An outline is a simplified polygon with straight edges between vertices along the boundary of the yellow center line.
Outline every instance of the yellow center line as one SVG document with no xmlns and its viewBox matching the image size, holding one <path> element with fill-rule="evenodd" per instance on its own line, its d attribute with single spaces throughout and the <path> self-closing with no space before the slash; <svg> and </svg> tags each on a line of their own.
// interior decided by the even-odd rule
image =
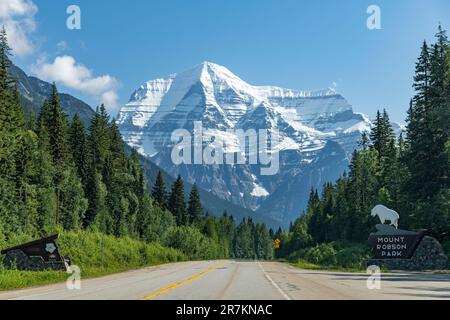
<svg viewBox="0 0 450 320">
<path fill-rule="evenodd" d="M 220 262 L 206 269 L 200 273 L 192 275 L 192 276 L 185 280 L 178 283 L 172 284 L 169 285 L 161 289 L 157 292 L 142 299 L 143 300 L 149 300 L 157 296 L 161 295 L 191 282 L 202 277 L 211 272 L 218 269 L 219 268 L 224 264 L 224 262 Z"/>
</svg>

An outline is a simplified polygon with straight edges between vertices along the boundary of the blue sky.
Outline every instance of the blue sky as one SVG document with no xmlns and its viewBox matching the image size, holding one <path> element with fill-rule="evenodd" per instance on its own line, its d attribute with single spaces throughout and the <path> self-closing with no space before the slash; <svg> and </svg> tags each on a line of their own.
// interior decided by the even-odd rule
<svg viewBox="0 0 450 320">
<path fill-rule="evenodd" d="M 403 122 L 410 97 L 414 65 L 423 39 L 432 40 L 440 21 L 446 29 L 450 28 L 450 0 L 343 1 L 253 0 L 240 1 L 182 0 L 159 1 L 137 0 L 69 0 L 33 0 L 37 10 L 32 16 L 37 25 L 26 33 L 33 46 L 33 52 L 15 56 L 14 61 L 30 73 L 36 73 L 44 63 L 52 64 L 57 56 L 71 56 L 73 65 L 84 65 L 91 72 L 81 80 L 88 81 L 109 74 L 103 91 L 110 90 L 116 92 L 118 105 L 126 103 L 132 91 L 145 81 L 184 70 L 205 60 L 223 65 L 249 83 L 256 85 L 275 85 L 296 89 L 314 90 L 336 85 L 336 89 L 352 104 L 355 110 L 373 116 L 378 108 L 386 107 L 395 121 Z M 71 93 L 94 106 L 99 100 L 99 92 L 90 91 L 80 83 L 65 86 L 59 81 L 60 90 Z M 67 30 L 66 25 L 66 8 L 73 3 L 81 8 L 82 30 Z M 382 30 L 370 30 L 366 27 L 367 7 L 375 3 L 381 8 Z M 28 0 L 4 0 L 9 1 L 32 1 Z"/>
</svg>

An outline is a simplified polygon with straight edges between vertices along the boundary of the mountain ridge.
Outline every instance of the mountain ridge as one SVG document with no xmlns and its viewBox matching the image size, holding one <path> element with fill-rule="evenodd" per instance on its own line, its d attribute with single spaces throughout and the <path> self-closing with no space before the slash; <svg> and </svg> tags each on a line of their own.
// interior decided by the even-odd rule
<svg viewBox="0 0 450 320">
<path fill-rule="evenodd" d="M 49 98 L 52 91 L 51 84 L 36 77 L 27 75 L 23 70 L 11 62 L 9 70 L 10 77 L 17 81 L 22 104 L 26 112 L 31 113 L 38 114 L 45 100 Z M 76 113 L 79 113 L 80 118 L 86 127 L 90 124 L 90 120 L 93 116 L 95 112 L 90 106 L 81 100 L 69 94 L 63 93 L 59 93 L 62 108 L 71 120 Z"/>
</svg>

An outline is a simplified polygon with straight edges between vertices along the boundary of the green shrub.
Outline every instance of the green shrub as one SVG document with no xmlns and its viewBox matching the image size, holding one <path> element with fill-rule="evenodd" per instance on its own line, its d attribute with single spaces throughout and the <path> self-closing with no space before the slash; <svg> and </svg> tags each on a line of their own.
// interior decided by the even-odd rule
<svg viewBox="0 0 450 320">
<path fill-rule="evenodd" d="M 186 226 L 182 226 L 180 227 L 172 227 L 169 231 L 164 243 L 165 245 L 179 250 L 191 259 L 196 260 L 200 260 L 204 259 L 208 260 L 212 259 L 225 258 L 227 249 L 225 246 L 221 246 L 218 242 L 211 239 L 202 234 L 197 228 Z"/>
<path fill-rule="evenodd" d="M 336 251 L 331 245 L 327 244 L 321 244 L 317 246 L 307 249 L 305 253 L 305 257 L 306 261 L 317 265 L 328 266 L 335 266 L 337 262 L 336 255 Z"/>
<path fill-rule="evenodd" d="M 338 251 L 336 255 L 337 263 L 338 267 L 349 268 L 360 268 L 364 267 L 365 262 L 370 258 L 370 254 L 368 249 L 364 246 L 360 245 L 355 245 L 350 247 L 344 248 Z"/>
<path fill-rule="evenodd" d="M 293 252 L 287 257 L 287 260 L 291 262 L 296 263 L 302 260 L 303 260 L 307 259 L 305 258 L 306 252 L 309 249 L 301 249 Z"/>
</svg>

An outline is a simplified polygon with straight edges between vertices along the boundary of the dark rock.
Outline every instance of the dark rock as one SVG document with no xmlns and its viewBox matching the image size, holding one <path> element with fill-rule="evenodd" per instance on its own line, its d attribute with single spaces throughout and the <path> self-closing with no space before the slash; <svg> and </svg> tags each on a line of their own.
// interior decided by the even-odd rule
<svg viewBox="0 0 450 320">
<path fill-rule="evenodd" d="M 64 262 L 58 261 L 50 261 L 46 262 L 40 257 L 29 257 L 21 250 L 8 251 L 5 257 L 3 263 L 6 268 L 11 269 L 15 269 L 23 271 L 37 271 L 50 270 L 65 271 L 66 269 Z"/>
<path fill-rule="evenodd" d="M 375 233 L 371 233 L 374 235 L 414 235 L 419 234 L 416 232 L 398 229 L 391 225 L 383 224 L 379 224 L 377 225 L 376 226 L 377 232 Z"/>
</svg>

